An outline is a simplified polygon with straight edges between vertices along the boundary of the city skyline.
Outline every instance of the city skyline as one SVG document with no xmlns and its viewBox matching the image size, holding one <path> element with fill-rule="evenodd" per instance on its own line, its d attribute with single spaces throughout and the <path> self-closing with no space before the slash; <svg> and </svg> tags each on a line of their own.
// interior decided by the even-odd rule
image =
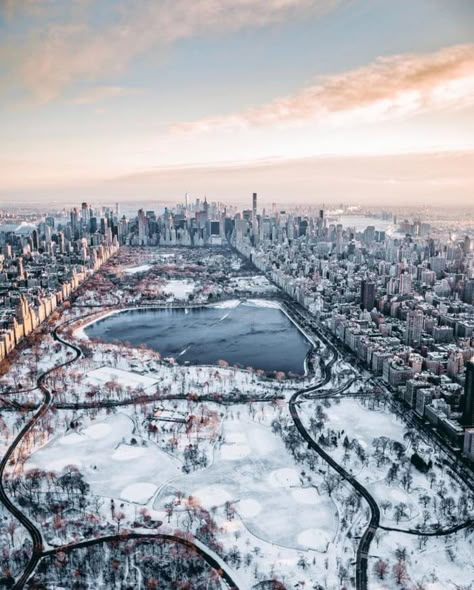
<svg viewBox="0 0 474 590">
<path fill-rule="evenodd" d="M 263 4 L 254 0 L 185 2 L 73 2 L 4 0 L 0 5 L 0 176 L 0 203 L 8 203 L 13 198 L 27 202 L 68 202 L 84 193 L 103 200 L 152 198 L 176 200 L 186 192 L 207 194 L 210 199 L 237 200 L 257 189 L 264 201 L 374 202 L 439 204 L 446 200 L 459 207 L 470 203 L 474 165 L 474 50 L 473 37 L 474 7 L 468 1 L 430 2 L 418 0 L 399 6 L 360 0 L 349 2 L 333 0 L 275 0 Z"/>
</svg>

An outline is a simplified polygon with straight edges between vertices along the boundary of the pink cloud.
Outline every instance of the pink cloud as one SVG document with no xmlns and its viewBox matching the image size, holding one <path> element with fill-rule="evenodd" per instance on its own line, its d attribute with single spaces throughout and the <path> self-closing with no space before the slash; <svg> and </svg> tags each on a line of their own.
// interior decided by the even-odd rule
<svg viewBox="0 0 474 590">
<path fill-rule="evenodd" d="M 117 13 L 112 15 L 111 24 L 100 30 L 95 30 L 88 26 L 86 18 L 78 19 L 76 13 L 69 23 L 53 24 L 35 32 L 21 45 L 9 46 L 0 42 L 0 64 L 10 69 L 11 79 L 21 82 L 39 101 L 46 102 L 58 96 L 66 86 L 76 80 L 93 80 L 120 72 L 137 56 L 153 50 L 161 50 L 178 40 L 201 34 L 229 32 L 243 28 L 264 26 L 309 13 L 323 13 L 331 9 L 342 0 L 223 0 L 174 0 L 170 1 L 136 0 L 126 9 L 117 2 Z M 13 7 L 15 0 L 3 0 Z M 32 5 L 43 0 L 28 0 Z"/>
<path fill-rule="evenodd" d="M 474 104 L 474 43 L 449 47 L 430 54 L 407 54 L 379 58 L 369 65 L 337 75 L 327 76 L 289 96 L 275 100 L 262 106 L 226 116 L 211 117 L 191 122 L 174 125 L 173 132 L 204 132 L 216 129 L 230 129 L 238 127 L 267 126 L 304 122 L 311 119 L 320 120 L 366 120 L 386 118 L 446 107 L 464 107 Z"/>
</svg>

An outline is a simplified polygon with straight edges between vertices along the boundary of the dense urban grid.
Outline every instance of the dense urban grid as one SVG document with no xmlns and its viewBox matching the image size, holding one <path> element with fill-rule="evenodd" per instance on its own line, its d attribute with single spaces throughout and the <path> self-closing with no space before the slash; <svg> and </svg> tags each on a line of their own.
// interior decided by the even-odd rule
<svg viewBox="0 0 474 590">
<path fill-rule="evenodd" d="M 459 590 L 473 588 L 474 396 L 474 239 L 472 220 L 421 211 L 365 210 L 354 207 L 260 207 L 256 193 L 245 210 L 201 199 L 126 215 L 118 207 L 98 208 L 85 203 L 69 211 L 3 211 L 0 221 L 1 270 L 0 487 L 0 588 L 260 588 Z"/>
</svg>

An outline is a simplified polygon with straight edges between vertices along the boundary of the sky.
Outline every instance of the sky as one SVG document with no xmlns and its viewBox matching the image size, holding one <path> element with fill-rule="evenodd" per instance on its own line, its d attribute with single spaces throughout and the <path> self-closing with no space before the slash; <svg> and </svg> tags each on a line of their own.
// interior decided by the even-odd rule
<svg viewBox="0 0 474 590">
<path fill-rule="evenodd" d="M 474 202 L 474 4 L 473 0 L 183 0 L 0 0 L 0 205 L 15 202 L 47 203 L 78 200 L 182 200 L 184 193 L 230 202 L 243 200 L 256 190 L 266 202 L 449 203 L 464 205 Z"/>
</svg>

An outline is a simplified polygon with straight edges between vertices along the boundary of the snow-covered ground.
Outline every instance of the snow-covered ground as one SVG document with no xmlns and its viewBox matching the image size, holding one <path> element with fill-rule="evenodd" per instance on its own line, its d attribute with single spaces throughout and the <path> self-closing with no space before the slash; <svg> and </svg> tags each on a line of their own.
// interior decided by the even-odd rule
<svg viewBox="0 0 474 590">
<path fill-rule="evenodd" d="M 271 284 L 265 276 L 261 275 L 254 275 L 256 276 L 242 277 L 236 277 L 230 280 L 230 286 L 240 291 L 246 291 L 256 293 L 268 292 L 269 293 L 275 292 L 277 290 L 275 286 Z"/>
<path fill-rule="evenodd" d="M 227 300 L 211 304 L 210 305 L 209 307 L 220 309 L 232 309 L 238 307 L 241 303 L 241 301 L 237 299 L 230 299 L 232 300 Z"/>
<path fill-rule="evenodd" d="M 474 532 L 471 528 L 471 532 L 463 530 L 445 537 L 434 537 L 424 538 L 396 532 L 379 531 L 375 538 L 369 561 L 369 590 L 398 590 L 402 587 L 427 590 L 449 590 L 472 589 L 474 578 Z M 395 580 L 393 568 L 399 564 L 400 550 L 406 550 L 406 559 L 402 563 L 402 571 L 406 572 L 401 584 Z M 387 564 L 387 572 L 382 581 L 376 571 L 376 565 L 381 560 Z"/>
<path fill-rule="evenodd" d="M 246 301 L 245 300 L 244 305 L 248 305 L 250 306 L 266 308 L 281 309 L 281 305 L 278 301 L 274 301 L 262 299 L 250 299 Z"/>
<path fill-rule="evenodd" d="M 87 373 L 85 377 L 86 384 L 103 386 L 107 383 L 118 382 L 122 387 L 141 388 L 146 391 L 157 384 L 156 378 L 147 375 L 143 375 L 138 373 L 117 368 L 103 366 Z"/>
<path fill-rule="evenodd" d="M 148 264 L 143 264 L 143 265 L 132 267 L 125 269 L 124 270 L 125 273 L 130 274 L 135 274 L 148 271 L 152 266 Z"/>
<path fill-rule="evenodd" d="M 223 427 L 224 443 L 216 448 L 211 466 L 204 470 L 198 471 L 175 480 L 171 487 L 165 488 L 153 503 L 156 510 L 163 505 L 163 501 L 174 495 L 173 490 L 179 490 L 194 497 L 209 510 L 214 506 L 223 506 L 226 501 L 232 502 L 245 527 L 265 542 L 294 549 L 315 549 L 323 551 L 334 536 L 337 525 L 334 506 L 328 496 L 321 496 L 314 487 L 303 487 L 300 477 L 300 470 L 289 457 L 281 439 L 271 432 L 269 428 L 244 418 L 233 417 L 225 421 Z"/>
<path fill-rule="evenodd" d="M 36 468 L 59 471 L 68 465 L 76 465 L 81 471 L 90 485 L 93 493 L 105 497 L 112 497 L 133 502 L 144 503 L 152 497 L 158 487 L 181 474 L 181 464 L 179 460 L 169 455 L 150 442 L 146 447 L 139 440 L 135 445 L 131 442 L 134 437 L 134 423 L 130 416 L 123 412 L 104 418 L 77 432 L 71 432 L 61 436 L 53 437 L 49 443 L 32 455 L 25 465 L 25 470 Z"/>
<path fill-rule="evenodd" d="M 420 439 L 412 440 L 405 422 L 391 411 L 388 404 L 352 398 L 343 398 L 322 409 L 326 415 L 323 429 L 319 432 L 327 441 L 332 437 L 335 444 L 327 443 L 326 450 L 349 471 L 355 474 L 357 478 L 371 493 L 381 508 L 382 522 L 388 526 L 413 529 L 419 527 L 426 530 L 430 525 L 447 526 L 462 522 L 473 509 L 473 498 L 466 486 L 446 468 L 442 461 L 443 457 L 430 445 Z M 315 407 L 322 402 L 315 401 L 302 404 L 302 413 L 308 426 L 316 415 Z M 415 450 L 431 466 L 425 474 L 410 462 Z"/>
<path fill-rule="evenodd" d="M 94 494 L 120 502 L 130 519 L 136 518 L 136 506 L 146 506 L 153 518 L 163 521 L 165 528 L 187 530 L 187 504 L 200 505 L 212 513 L 219 527 L 218 539 L 227 553 L 236 547 L 242 556 L 250 552 L 254 555 L 254 566 L 239 570 L 248 589 L 260 579 L 268 579 L 272 575 L 290 585 L 300 580 L 325 579 L 328 590 L 338 590 L 337 562 L 341 557 L 344 543 L 339 543 L 340 517 L 347 489 L 329 498 L 322 485 L 323 476 L 313 471 L 309 479 L 305 464 L 298 464 L 288 452 L 280 436 L 272 431 L 270 425 L 283 409 L 258 403 L 252 411 L 246 406 L 234 406 L 223 413 L 217 406 L 215 414 L 220 420 L 211 428 L 185 434 L 185 430 L 173 429 L 168 436 L 180 439 L 177 451 L 165 452 L 166 434 L 151 439 L 144 436 L 139 417 L 133 409 L 125 408 L 112 416 L 101 411 L 94 421 L 84 416 L 82 428 L 54 435 L 48 443 L 34 453 L 25 465 L 25 470 L 36 468 L 59 471 L 68 465 L 75 465 L 80 469 Z M 205 449 L 209 459 L 207 466 L 187 473 L 183 472 L 182 452 L 190 441 Z M 186 411 L 187 402 L 168 402 L 168 407 Z M 166 507 L 172 504 L 174 509 L 169 517 Z M 349 553 L 343 558 L 350 560 L 353 556 Z M 196 413 L 201 416 L 202 410 L 196 408 Z"/>
<path fill-rule="evenodd" d="M 196 285 L 194 281 L 186 280 L 170 280 L 165 283 L 162 288 L 163 293 L 169 296 L 173 300 L 188 300 L 190 295 L 193 293 Z"/>
</svg>

